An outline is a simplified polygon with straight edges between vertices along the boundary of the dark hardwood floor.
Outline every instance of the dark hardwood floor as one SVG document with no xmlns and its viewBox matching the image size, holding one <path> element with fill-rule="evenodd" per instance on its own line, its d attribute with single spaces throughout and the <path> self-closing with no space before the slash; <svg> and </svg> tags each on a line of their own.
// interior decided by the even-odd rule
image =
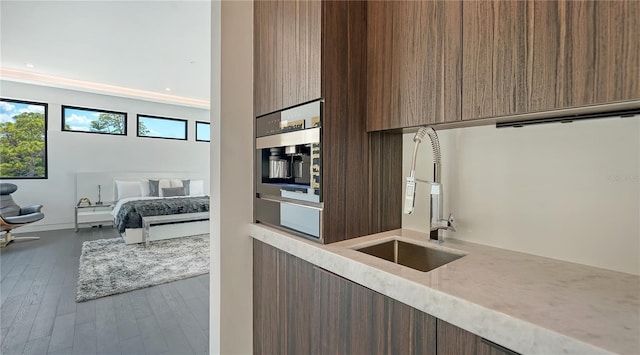
<svg viewBox="0 0 640 355">
<path fill-rule="evenodd" d="M 76 234 L 72 229 L 22 234 L 18 228 L 14 236 L 40 236 L 41 240 L 14 242 L 0 251 L 0 311 L 0 353 L 5 355 L 24 354 L 118 354 L 126 355 L 145 354 L 208 354 L 209 340 L 209 274 L 80 303 L 74 302 L 82 241 L 118 237 L 114 228 L 83 228 Z"/>
</svg>

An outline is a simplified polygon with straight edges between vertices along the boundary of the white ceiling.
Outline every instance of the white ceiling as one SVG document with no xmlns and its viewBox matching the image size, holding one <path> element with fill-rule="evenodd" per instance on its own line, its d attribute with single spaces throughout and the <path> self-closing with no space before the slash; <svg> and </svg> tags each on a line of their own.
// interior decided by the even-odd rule
<svg viewBox="0 0 640 355">
<path fill-rule="evenodd" d="M 96 92 L 204 107 L 208 107 L 210 98 L 210 50 L 211 14 L 210 1 L 14 1 L 0 0 L 0 72 L 2 79 L 30 82 Z M 25 64 L 33 64 L 32 69 Z"/>
</svg>

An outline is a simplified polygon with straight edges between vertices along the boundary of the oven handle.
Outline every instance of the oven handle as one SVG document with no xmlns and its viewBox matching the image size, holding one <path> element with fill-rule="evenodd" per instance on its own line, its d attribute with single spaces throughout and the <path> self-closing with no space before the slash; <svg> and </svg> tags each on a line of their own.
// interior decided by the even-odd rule
<svg viewBox="0 0 640 355">
<path fill-rule="evenodd" d="M 262 137 L 256 138 L 256 149 L 260 149 L 305 144 L 320 143 L 320 127 L 315 127 L 317 128 L 308 129 L 285 133 Z"/>
<path fill-rule="evenodd" d="M 258 194 L 258 198 L 269 201 L 274 202 L 288 204 L 300 207 L 311 208 L 316 210 L 323 211 L 324 205 L 321 201 L 320 203 L 293 199 L 279 196 L 267 195 Z"/>
</svg>

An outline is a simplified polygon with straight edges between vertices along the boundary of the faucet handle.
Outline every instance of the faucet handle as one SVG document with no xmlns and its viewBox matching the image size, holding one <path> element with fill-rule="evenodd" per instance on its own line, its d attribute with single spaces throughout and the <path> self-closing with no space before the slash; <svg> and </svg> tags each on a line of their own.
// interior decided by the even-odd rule
<svg viewBox="0 0 640 355">
<path fill-rule="evenodd" d="M 447 221 L 448 226 L 447 229 L 448 230 L 455 232 L 456 232 L 456 230 L 454 224 L 454 218 L 452 213 L 450 213 L 448 218 Z"/>
<path fill-rule="evenodd" d="M 406 178 L 406 189 L 405 196 L 404 211 L 403 209 L 404 214 L 410 214 L 413 212 L 415 204 L 416 185 L 415 180 L 412 175 Z"/>
</svg>

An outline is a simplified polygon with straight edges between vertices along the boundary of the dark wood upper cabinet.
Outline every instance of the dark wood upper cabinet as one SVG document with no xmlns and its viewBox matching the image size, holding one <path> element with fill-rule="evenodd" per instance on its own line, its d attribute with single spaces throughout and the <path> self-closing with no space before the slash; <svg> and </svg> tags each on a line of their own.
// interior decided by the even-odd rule
<svg viewBox="0 0 640 355">
<path fill-rule="evenodd" d="M 595 64 L 594 83 L 592 87 L 596 91 L 595 102 L 609 102 L 633 99 L 640 99 L 640 1 L 627 1 L 603 2 L 597 1 L 593 3 L 587 2 L 582 4 L 583 9 L 594 6 L 595 22 Z M 579 21 L 582 27 L 588 27 L 589 21 Z M 587 93 L 583 92 L 583 96 L 590 97 Z"/>
<path fill-rule="evenodd" d="M 259 0 L 254 3 L 254 58 L 258 59 L 254 61 L 254 103 L 255 117 L 316 99 L 321 97 L 320 77 L 321 73 L 321 1 L 275 1 Z"/>
<path fill-rule="evenodd" d="M 462 70 L 461 27 L 462 3 L 458 1 L 373 1 L 368 3 L 368 53 L 367 76 L 368 80 L 367 113 L 367 130 L 371 131 L 457 121 L 461 120 L 461 78 Z"/>
<path fill-rule="evenodd" d="M 463 104 L 462 119 L 468 119 L 482 117 L 490 117 L 499 115 L 526 111 L 526 47 L 526 35 L 524 29 L 526 25 L 526 2 L 518 1 L 477 1 L 463 4 L 463 57 L 462 90 Z"/>
<path fill-rule="evenodd" d="M 397 228 L 401 226 L 401 172 L 399 168 L 391 172 L 385 171 L 391 167 L 401 166 L 402 142 L 400 135 L 367 134 L 366 126 L 367 92 L 367 1 L 329 1 L 279 0 L 275 1 L 256 1 L 254 5 L 254 109 L 257 116 L 320 98 L 324 99 L 322 130 L 322 164 L 323 202 L 322 230 L 324 244 Z"/>
<path fill-rule="evenodd" d="M 278 56 L 281 55 L 281 50 L 277 43 L 281 36 L 279 27 L 275 25 L 280 17 L 278 4 L 267 1 L 254 1 L 254 115 L 257 116 L 276 110 L 282 105 L 282 88 L 279 86 L 277 78 L 282 77 L 282 61 L 278 60 Z"/>
<path fill-rule="evenodd" d="M 463 3 L 463 27 L 462 119 L 472 119 L 544 111 L 629 100 L 640 98 L 640 2 L 627 1 L 470 1 Z"/>
</svg>

